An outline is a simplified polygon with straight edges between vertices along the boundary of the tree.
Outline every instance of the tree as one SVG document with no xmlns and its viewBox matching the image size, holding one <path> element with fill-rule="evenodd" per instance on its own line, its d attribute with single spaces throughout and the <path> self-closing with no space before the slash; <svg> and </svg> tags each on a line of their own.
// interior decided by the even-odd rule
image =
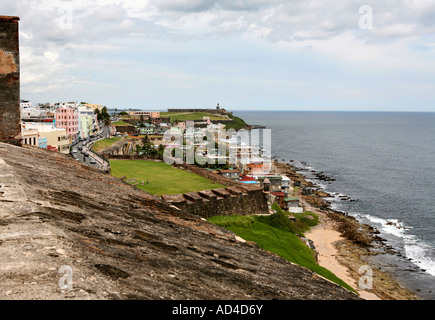
<svg viewBox="0 0 435 320">
<path fill-rule="evenodd" d="M 165 149 L 165 145 L 161 144 L 160 144 L 157 150 L 157 154 L 162 160 L 163 158 L 164 151 Z"/>
<path fill-rule="evenodd" d="M 144 154 L 144 155 L 148 155 L 148 156 L 152 155 L 156 155 L 158 154 L 158 150 L 155 148 L 154 144 L 151 143 L 147 143 L 143 145 L 142 150 Z"/>
<path fill-rule="evenodd" d="M 105 117 L 103 120 L 104 126 L 109 127 L 110 127 L 112 123 L 110 117 Z"/>
<path fill-rule="evenodd" d="M 143 145 L 144 145 L 150 142 L 150 140 L 148 134 L 146 135 L 145 136 L 142 140 Z"/>
</svg>

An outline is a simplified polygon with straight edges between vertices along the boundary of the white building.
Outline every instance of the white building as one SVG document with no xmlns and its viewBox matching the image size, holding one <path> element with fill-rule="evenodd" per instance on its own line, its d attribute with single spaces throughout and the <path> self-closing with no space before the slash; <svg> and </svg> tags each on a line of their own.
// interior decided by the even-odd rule
<svg viewBox="0 0 435 320">
<path fill-rule="evenodd" d="M 47 110 L 45 109 L 30 107 L 22 107 L 21 110 L 21 118 L 24 119 L 31 119 L 46 118 L 47 116 Z"/>
<path fill-rule="evenodd" d="M 21 125 L 22 129 L 21 128 L 22 136 L 22 140 L 23 144 L 28 145 L 37 146 L 38 148 L 39 144 L 39 132 L 37 129 L 25 127 L 27 126 L 24 124 Z"/>
<path fill-rule="evenodd" d="M 20 100 L 20 108 L 31 108 L 32 106 L 31 102 L 26 100 Z"/>
<path fill-rule="evenodd" d="M 95 109 L 90 106 L 84 105 L 80 105 L 79 107 L 78 105 L 79 121 L 79 137 L 82 138 L 86 138 L 93 134 L 94 131 L 99 130 L 99 125 L 98 121 L 97 116 L 94 111 Z"/>
</svg>

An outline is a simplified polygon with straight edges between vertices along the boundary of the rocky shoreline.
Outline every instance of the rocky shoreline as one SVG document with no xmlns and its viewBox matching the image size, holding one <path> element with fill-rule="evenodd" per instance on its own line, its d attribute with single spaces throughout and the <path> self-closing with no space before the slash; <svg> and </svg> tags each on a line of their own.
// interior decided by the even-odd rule
<svg viewBox="0 0 435 320">
<path fill-rule="evenodd" d="M 380 249 L 384 252 L 388 252 L 392 249 L 384 245 L 385 240 L 379 237 L 379 232 L 371 226 L 365 224 L 361 224 L 357 219 L 345 213 L 331 209 L 331 204 L 325 198 L 334 196 L 322 190 L 316 185 L 308 180 L 303 174 L 299 173 L 299 169 L 291 164 L 279 162 L 275 160 L 274 165 L 275 171 L 290 178 L 297 189 L 296 195 L 301 199 L 302 203 L 315 213 L 319 215 L 322 227 L 337 231 L 341 234 L 342 239 L 334 242 L 333 245 L 337 250 L 335 257 L 341 265 L 346 267 L 348 273 L 357 285 L 362 275 L 359 272 L 359 267 L 368 264 L 368 258 L 373 255 L 378 254 Z M 385 300 L 419 300 L 418 295 L 401 284 L 389 273 L 382 271 L 374 266 L 370 266 L 373 271 L 373 288 L 369 291 L 380 299 Z M 327 181 L 333 180 L 322 173 L 311 172 L 320 180 Z M 348 197 L 343 196 L 343 200 L 352 201 L 356 201 Z"/>
</svg>

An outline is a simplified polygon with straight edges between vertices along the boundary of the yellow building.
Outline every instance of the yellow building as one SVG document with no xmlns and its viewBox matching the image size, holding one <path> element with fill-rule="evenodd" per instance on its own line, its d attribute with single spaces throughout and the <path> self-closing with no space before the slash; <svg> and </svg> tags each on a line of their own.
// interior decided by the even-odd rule
<svg viewBox="0 0 435 320">
<path fill-rule="evenodd" d="M 103 107 L 103 105 L 99 104 L 85 104 L 86 107 L 89 107 L 93 109 L 93 110 L 98 109 L 101 111 Z"/>
<path fill-rule="evenodd" d="M 58 152 L 65 153 L 65 154 L 69 153 L 70 141 L 69 136 L 66 131 L 66 129 L 56 128 L 53 124 L 39 123 L 26 123 L 26 129 L 36 129 L 39 133 L 39 137 L 47 139 L 47 145 L 48 149 L 56 148 Z"/>
</svg>

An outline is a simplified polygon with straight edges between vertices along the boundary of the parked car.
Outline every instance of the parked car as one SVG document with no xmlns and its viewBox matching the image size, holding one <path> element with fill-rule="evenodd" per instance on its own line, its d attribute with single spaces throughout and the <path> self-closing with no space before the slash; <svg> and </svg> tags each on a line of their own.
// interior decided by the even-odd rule
<svg viewBox="0 0 435 320">
<path fill-rule="evenodd" d="M 91 158 L 90 163 L 92 164 L 96 164 L 96 160 Z"/>
</svg>

